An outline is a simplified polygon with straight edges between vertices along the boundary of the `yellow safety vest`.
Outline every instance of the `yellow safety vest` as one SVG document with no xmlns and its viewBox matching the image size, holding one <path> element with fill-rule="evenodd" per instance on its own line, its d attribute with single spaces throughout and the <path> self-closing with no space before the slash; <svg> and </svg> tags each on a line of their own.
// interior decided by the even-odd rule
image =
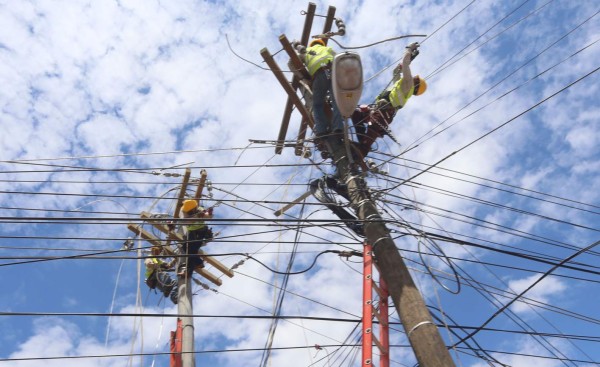
<svg viewBox="0 0 600 367">
<path fill-rule="evenodd" d="M 146 267 L 146 271 L 145 276 L 147 278 L 149 278 L 156 269 L 150 268 L 151 267 Z M 159 265 L 163 262 L 157 258 L 153 257 L 149 259 L 155 264 Z"/>
<path fill-rule="evenodd" d="M 334 58 L 335 54 L 332 48 L 320 44 L 316 44 L 306 50 L 305 63 L 307 67 L 309 73 L 312 77 L 321 67 L 326 66 L 332 62 Z"/>
<path fill-rule="evenodd" d="M 403 79 L 400 79 L 395 83 L 390 92 L 389 97 L 390 102 L 393 107 L 397 109 L 402 108 L 406 103 L 408 99 L 412 96 L 414 91 L 414 87 L 410 89 L 407 95 L 405 97 L 402 93 L 402 89 L 401 85 Z"/>
<path fill-rule="evenodd" d="M 192 231 L 202 229 L 205 225 L 204 221 L 202 220 L 198 220 L 200 221 L 197 221 L 187 225 L 187 229 L 188 231 Z M 198 207 L 198 212 L 200 212 L 204 211 L 204 208 L 202 207 Z"/>
</svg>

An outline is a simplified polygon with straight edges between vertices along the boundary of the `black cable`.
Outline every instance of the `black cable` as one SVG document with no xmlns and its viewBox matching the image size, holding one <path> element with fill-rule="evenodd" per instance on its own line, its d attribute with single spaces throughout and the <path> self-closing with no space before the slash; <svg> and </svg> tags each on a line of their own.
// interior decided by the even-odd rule
<svg viewBox="0 0 600 367">
<path fill-rule="evenodd" d="M 421 43 L 423 43 L 426 41 L 448 24 L 469 7 L 477 0 L 473 0 L 455 14 L 440 26 L 437 28 L 424 39 Z"/>
<path fill-rule="evenodd" d="M 539 7 L 535 9 L 520 19 L 505 28 L 501 31 L 490 37 L 483 42 L 461 56 L 449 64 L 443 67 L 438 67 L 437 72 L 435 71 L 425 77 L 425 79 L 429 79 L 434 76 L 438 74 L 444 70 L 455 64 L 462 59 L 483 46 L 496 38 L 510 29 L 517 25 L 541 10 L 555 0 L 550 0 L 545 3 Z M 465 49 L 476 41 L 475 40 L 461 50 L 462 53 Z M 458 55 L 458 53 L 453 56 L 450 60 Z"/>
<path fill-rule="evenodd" d="M 426 75 L 425 80 L 430 78 L 438 72 L 442 67 L 448 63 L 474 43 L 489 32 L 499 24 L 513 14 L 519 9 L 525 5 L 525 4 L 531 0 L 525 0 L 519 5 L 502 18 L 492 25 L 484 32 L 478 35 L 476 38 L 454 54 L 454 55 L 444 62 L 439 66 L 432 72 L 427 76 Z"/>
<path fill-rule="evenodd" d="M 420 202 L 412 201 L 417 205 L 411 206 L 410 205 L 386 200 L 385 203 L 399 205 L 404 207 L 404 210 L 413 210 L 428 214 L 437 216 L 468 224 L 477 227 L 488 229 L 518 237 L 535 240 L 538 242 L 561 248 L 573 249 L 577 249 L 576 246 L 531 233 L 520 230 L 476 217 L 459 213 L 430 205 Z M 600 233 L 600 229 L 597 229 L 568 222 L 526 211 L 509 207 L 505 208 L 511 211 L 521 214 L 540 217 L 540 218 L 589 230 Z M 600 256 L 600 253 L 596 251 L 590 251 L 591 255 Z M 429 207 L 438 211 L 435 211 L 422 209 L 421 207 Z M 501 208 L 506 207 L 503 205 L 491 203 L 487 205 L 497 205 Z M 389 193 L 389 196 L 396 197 L 395 195 Z M 404 198 L 398 197 L 404 200 L 409 200 Z M 466 218 L 460 220 L 458 217 Z M 476 222 L 468 221 L 471 220 Z"/>
<path fill-rule="evenodd" d="M 414 37 L 427 37 L 427 35 L 415 34 L 413 35 L 406 35 L 393 37 L 365 45 L 352 47 L 348 46 L 344 46 L 339 43 L 338 41 L 333 38 L 329 38 L 329 41 L 330 40 L 337 44 L 340 48 L 345 50 L 358 49 L 367 48 L 379 44 L 392 41 L 397 40 Z"/>
<path fill-rule="evenodd" d="M 547 276 L 555 270 L 567 262 L 584 252 L 600 244 L 600 241 L 597 241 L 566 258 L 551 268 L 528 287 L 511 300 L 498 310 L 485 321 L 480 327 L 484 327 L 491 322 L 494 318 L 505 310 L 536 285 Z M 455 346 L 477 334 L 481 329 L 477 329 L 453 345 Z"/>
<path fill-rule="evenodd" d="M 438 166 L 435 170 L 439 170 L 453 173 L 500 185 L 530 193 L 548 197 L 572 203 L 600 209 L 600 206 L 571 199 L 526 188 L 511 184 L 463 172 Z M 480 183 L 443 174 L 430 171 L 430 174 L 463 182 L 503 192 L 541 201 L 564 206 L 574 209 L 585 211 L 595 214 L 600 214 L 599 212 L 588 210 L 545 199 L 538 198 L 532 195 L 528 195 Z M 388 163 L 391 164 L 419 171 L 422 169 L 397 162 L 396 160 L 393 160 Z M 406 158 L 401 158 L 406 161 L 426 166 L 428 164 L 421 162 Z M 393 159 L 397 158 L 397 156 L 381 152 L 379 154 L 386 156 Z M 391 179 L 400 180 L 400 179 L 393 177 L 381 177 L 381 179 L 386 180 Z"/>
<path fill-rule="evenodd" d="M 390 191 L 399 187 L 402 185 L 411 181 L 432 169 L 453 156 L 480 141 L 486 137 L 499 130 L 513 121 L 531 111 L 542 104 L 576 84 L 600 70 L 600 66 L 581 77 L 570 83 L 566 86 L 539 101 L 532 106 L 514 116 L 507 121 L 494 128 L 486 133 L 453 152 L 447 155 L 433 164 L 428 166 L 427 168 L 409 178 L 405 179 L 399 184 L 387 190 Z"/>
<path fill-rule="evenodd" d="M 107 172 L 130 173 L 137 173 L 151 175 L 161 175 L 160 173 L 146 172 L 147 171 L 162 171 L 167 170 L 170 168 L 160 167 L 132 168 L 95 168 L 89 167 L 91 168 L 58 170 L 32 170 L 10 171 L 6 170 L 0 171 L 1 174 L 39 173 L 57 173 L 55 174 L 63 173 L 86 172 Z M 254 168 L 273 168 L 307 166 L 314 166 L 317 164 L 309 163 L 297 163 L 293 164 L 274 164 L 252 165 L 230 165 L 208 166 L 189 166 L 190 169 L 203 169 L 207 170 L 214 169 Z"/>
<path fill-rule="evenodd" d="M 540 72 L 522 83 L 503 93 L 494 99 L 474 110 L 448 126 L 440 130 L 426 139 L 425 138 L 426 136 L 434 131 L 439 127 L 465 109 L 495 87 L 501 83 L 505 78 L 482 94 L 472 100 L 435 126 L 420 137 L 408 145 L 408 147 L 399 155 L 402 155 L 427 141 L 432 139 L 447 130 L 472 116 L 500 100 L 524 86 L 575 56 L 598 42 L 598 39 L 578 50 L 559 62 Z"/>
<path fill-rule="evenodd" d="M 325 250 L 316 255 L 316 256 L 313 260 L 312 264 L 306 269 L 300 271 L 294 272 L 280 272 L 270 268 L 265 264 L 249 255 L 238 253 L 238 255 L 249 256 L 247 257 L 255 261 L 270 271 L 276 274 L 285 275 L 296 275 L 308 272 L 314 267 L 318 258 L 322 255 L 326 253 L 331 253 L 344 254 L 348 252 L 336 250 Z M 358 256 L 358 255 L 362 256 L 363 255 L 357 252 L 352 254 Z"/>
</svg>

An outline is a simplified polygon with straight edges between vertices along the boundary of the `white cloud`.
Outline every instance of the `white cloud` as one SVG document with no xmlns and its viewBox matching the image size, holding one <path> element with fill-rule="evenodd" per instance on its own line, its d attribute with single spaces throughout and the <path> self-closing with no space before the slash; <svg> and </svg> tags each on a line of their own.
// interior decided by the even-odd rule
<svg viewBox="0 0 600 367">
<path fill-rule="evenodd" d="M 532 306 L 535 307 L 535 302 L 549 303 L 553 300 L 564 297 L 563 292 L 567 291 L 567 285 L 562 281 L 554 277 L 546 277 L 539 283 L 535 285 L 532 289 L 525 293 L 524 297 L 534 301 Z M 539 279 L 540 275 L 532 275 L 532 276 L 516 280 L 512 280 L 508 282 L 508 289 L 517 294 L 519 294 L 530 286 Z M 533 312 L 533 308 L 523 302 L 518 301 L 511 306 L 512 310 L 518 313 L 529 313 Z"/>
<path fill-rule="evenodd" d="M 0 154 L 6 160 L 103 155 L 107 158 L 45 161 L 40 163 L 113 169 L 170 167 L 191 162 L 195 179 L 200 167 L 239 166 L 209 169 L 209 178 L 215 182 L 214 199 L 224 201 L 216 210 L 218 218 L 274 218 L 273 211 L 306 191 L 306 187 L 283 184 L 304 184 L 321 174 L 316 168 L 291 166 L 308 163 L 286 148 L 283 155 L 274 155 L 273 147 L 258 143 L 245 150 L 249 139 L 273 139 L 277 136 L 286 97 L 273 75 L 239 59 L 227 48 L 226 34 L 235 53 L 262 65 L 259 50 L 266 46 L 274 54 L 281 48 L 277 38 L 283 32 L 291 39 L 300 37 L 307 2 L 127 1 L 112 2 L 24 2 L 0 6 L 0 84 Z M 591 236 L 499 208 L 475 203 L 480 199 L 593 225 L 595 217 L 575 210 L 563 211 L 475 185 L 484 177 L 584 202 L 597 203 L 598 193 L 594 186 L 598 173 L 597 135 L 593 125 L 598 116 L 595 79 L 591 78 L 442 163 L 441 167 L 473 175 L 432 169 L 460 180 L 425 173 L 414 181 L 453 193 L 445 196 L 417 185 L 392 192 L 437 207 L 435 214 L 473 216 L 526 231 L 576 242 Z M 545 45 L 586 17 L 593 5 L 555 2 L 539 16 L 535 16 L 429 79 L 428 94 L 411 99 L 409 106 L 399 112 L 392 127 L 402 146 L 386 138 L 378 145 L 395 156 L 493 85 Z M 426 77 L 514 6 L 476 2 L 434 34 L 435 30 L 465 6 L 466 2 L 388 2 L 341 0 L 332 2 L 347 25 L 347 36 L 338 39 L 343 45 L 357 46 L 408 33 L 430 34 L 413 65 L 414 72 Z M 175 197 L 181 178 L 126 172 L 41 172 L 55 167 L 2 163 L 1 190 L 56 193 L 52 195 L 4 194 L 0 199 L 3 207 L 63 210 L 89 210 L 137 213 L 143 210 L 172 213 L 173 202 L 152 197 Z M 457 123 L 401 157 L 433 165 L 596 66 L 598 49 L 594 47 L 468 118 L 460 119 L 596 37 L 597 23 L 592 24 L 447 121 L 438 130 Z M 0 348 L 3 357 L 128 353 L 132 342 L 139 343 L 143 334 L 145 351 L 165 351 L 168 331 L 174 327 L 173 319 L 144 318 L 143 332 L 134 340 L 133 320 L 113 317 L 108 349 L 104 347 L 105 321 L 72 324 L 61 319 L 26 327 Z M 7 279 L 19 279 L 6 287 L 11 300 L 2 305 L 16 311 L 32 300 L 46 300 L 40 310 L 74 308 L 104 311 L 111 302 L 116 262 L 97 260 L 67 266 L 57 261 L 48 268 L 1 267 Z M 360 265 L 347 266 L 335 255 L 325 254 L 310 273 L 292 276 L 288 289 L 330 307 L 287 294 L 283 313 L 339 317 L 360 313 Z M 122 223 L 84 226 L 75 223 L 65 226 L 2 223 L 2 234 L 50 237 L 28 246 L 117 249 L 130 233 Z M 271 311 L 275 291 L 271 286 L 237 274 L 233 279 L 225 278 L 220 293 L 199 290 L 194 306 L 199 315 L 266 315 L 255 307 Z M 270 266 L 286 263 L 295 232 L 256 234 L 250 232 L 281 229 L 241 222 L 234 225 L 214 224 L 223 234 L 255 243 L 215 242 L 206 248 L 212 253 L 251 253 Z M 262 348 L 269 320 L 201 318 L 197 320 L 198 348 Z M 295 320 L 293 324 L 281 321 L 276 336 L 276 346 L 326 344 L 346 339 L 351 325 Z M 443 217 L 406 210 L 392 204 L 388 215 L 446 231 L 517 246 L 536 246 L 513 236 Z M 302 244 L 294 269 L 305 269 L 319 252 L 350 240 L 320 228 L 308 228 L 300 238 L 317 244 Z M 410 38 L 360 50 L 367 78 L 399 58 Z M 115 305 L 120 312 L 139 312 L 134 306 L 136 264 L 127 261 Z M 549 303 L 565 293 L 566 283 L 549 277 L 525 296 Z M 489 303 L 463 293 L 446 301 L 468 312 L 463 323 L 489 308 Z M 274 353 L 272 363 L 305 366 L 315 357 L 316 350 Z M 227 365 L 257 364 L 258 352 L 209 356 Z M 389 80 L 390 70 L 366 84 L 362 102 L 370 102 Z M 255 262 L 249 261 L 239 271 L 271 283 L 276 277 Z M 127 364 L 122 360 L 74 360 L 73 365 L 97 366 Z M 8 210 L 3 216 L 49 216 L 56 212 Z M 465 248 L 448 244 L 439 244 L 449 256 L 465 256 Z M 418 171 L 390 165 L 393 177 L 408 178 Z M 536 278 L 529 277 L 512 281 L 509 286 L 518 293 Z M 134 195 L 143 199 L 76 197 L 75 193 L 98 195 Z M 294 110 L 287 138 L 295 136 L 301 118 Z M 167 152 L 182 149 L 190 153 L 120 156 L 125 153 Z M 494 263 L 505 261 L 480 248 L 477 255 Z M 491 276 L 476 265 L 467 265 L 476 278 Z M 404 249 L 417 249 L 414 237 L 397 242 Z M 220 258 L 229 267 L 243 257 L 237 255 Z M 369 181 L 372 187 L 390 187 L 381 177 Z M 394 356 L 413 359 L 410 350 L 393 350 Z M 52 236 L 97 238 L 93 240 L 52 240 Z M 25 240 L 6 238 L 1 245 L 20 246 Z M 281 187 L 226 184 L 242 182 L 259 184 L 282 183 Z M 331 219 L 332 214 L 324 209 L 310 218 Z M 425 293 L 432 289 L 431 280 L 420 276 Z M 287 59 L 282 51 L 274 57 L 283 68 Z M 515 279 L 510 270 L 498 269 L 504 279 Z M 324 18 L 316 17 L 312 31 L 320 30 Z M 318 2 L 317 13 L 324 14 L 329 3 Z M 147 304 L 156 305 L 160 297 L 151 293 Z M 518 303 L 513 310 L 529 314 L 525 306 Z M 244 167 L 267 164 L 291 167 Z M 40 294 L 27 293 L 33 283 Z M 572 303 L 590 307 L 584 299 Z M 323 207 L 307 206 L 306 213 Z M 160 172 L 181 173 L 180 168 Z M 396 332 L 392 339 L 405 342 Z M 7 320 L 7 330 L 17 321 Z M 147 312 L 162 311 L 152 306 Z M 299 213 L 299 205 L 289 213 Z M 39 249 L 37 253 L 57 253 Z"/>
</svg>

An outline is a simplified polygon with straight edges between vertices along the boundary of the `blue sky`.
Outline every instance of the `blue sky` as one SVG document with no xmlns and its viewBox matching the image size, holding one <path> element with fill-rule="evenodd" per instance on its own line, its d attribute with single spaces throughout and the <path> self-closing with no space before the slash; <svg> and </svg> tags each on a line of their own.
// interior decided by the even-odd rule
<svg viewBox="0 0 600 367">
<path fill-rule="evenodd" d="M 259 51 L 265 46 L 274 54 L 280 50 L 279 34 L 299 39 L 308 2 L 248 1 L 0 1 L 0 151 L 1 275 L 4 283 L 0 312 L 32 312 L 39 316 L 0 315 L 0 366 L 144 366 L 167 363 L 162 356 L 15 361 L 30 358 L 168 352 L 168 333 L 175 328 L 174 319 L 55 315 L 67 313 L 175 313 L 176 308 L 145 288 L 141 260 L 113 258 L 56 260 L 17 264 L 32 257 L 61 256 L 117 250 L 131 233 L 125 225 L 142 211 L 171 214 L 184 167 L 191 167 L 193 179 L 205 167 L 213 184 L 212 196 L 203 203 L 215 207 L 216 218 L 241 220 L 233 225 L 214 223 L 222 238 L 205 249 L 214 254 L 249 253 L 272 268 L 285 270 L 296 232 L 270 222 L 251 225 L 242 220 L 259 218 L 276 219 L 272 212 L 307 191 L 306 183 L 332 170 L 328 161 L 314 167 L 287 148 L 278 156 L 271 145 L 249 144 L 248 139 L 276 139 L 287 96 L 273 75 L 237 57 L 227 46 L 226 36 L 236 54 L 262 66 Z M 427 34 L 411 69 L 428 80 L 429 89 L 399 112 L 391 128 L 400 145 L 386 137 L 370 157 L 390 174 L 368 176 L 369 185 L 380 193 L 380 208 L 396 235 L 407 231 L 413 234 L 395 240 L 429 306 L 445 311 L 447 323 L 476 328 L 560 261 L 598 240 L 600 142 L 598 92 L 600 9 L 596 1 L 359 1 L 316 2 L 319 15 L 332 4 L 346 24 L 347 35 L 337 39 L 342 45 L 355 47 L 406 34 Z M 593 366 L 600 361 L 596 342 L 502 332 L 506 330 L 599 337 L 597 248 L 580 255 L 527 291 L 528 303 L 516 302 L 474 337 L 497 360 L 510 366 Z M 325 253 L 310 271 L 290 278 L 281 314 L 356 319 L 361 311 L 360 264 Z M 194 308 L 198 315 L 270 315 L 282 278 L 249 259 L 215 292 L 195 287 Z M 270 320 L 201 318 L 196 320 L 196 350 L 264 348 Z M 279 323 L 273 347 L 289 347 L 343 344 L 356 323 L 294 320 Z M 369 103 L 385 87 L 410 38 L 360 49 L 366 82 L 361 103 Z M 339 228 L 312 226 L 302 232 L 293 270 L 307 269 L 321 250 L 362 249 L 361 241 Z M 334 356 L 351 354 L 351 348 L 274 350 L 271 365 L 324 366 L 341 364 Z M 215 363 L 224 366 L 259 365 L 261 352 L 199 353 L 197 364 Z M 311 197 L 303 210 L 294 207 L 288 218 L 335 219 Z M 476 367 L 489 365 L 462 348 L 451 352 L 457 365 Z M 392 352 L 393 365 L 412 366 L 415 358 L 408 347 L 395 347 Z M 424 259 L 442 284 L 455 291 L 457 273 L 462 279 L 458 295 L 444 290 L 426 270 Z M 402 327 L 395 324 L 391 342 L 407 345 Z M 300 123 L 300 114 L 293 112 L 288 136 L 291 140 Z M 244 259 L 237 254 L 218 256 L 229 267 Z M 439 330 L 449 346 L 459 340 L 442 326 Z M 441 161 L 434 168 L 398 188 L 398 183 Z M 34 217 L 72 218 L 47 223 L 34 223 Z M 288 62 L 282 51 L 274 57 L 283 69 Z M 506 250 L 535 257 L 538 261 L 506 254 Z M 440 240 L 440 235 L 462 240 L 461 245 Z M 456 272 L 437 256 L 442 249 Z M 315 18 L 314 33 L 322 27 L 322 18 Z M 102 221 L 101 217 L 119 218 L 118 223 Z M 73 218 L 90 218 L 87 224 Z"/>
</svg>

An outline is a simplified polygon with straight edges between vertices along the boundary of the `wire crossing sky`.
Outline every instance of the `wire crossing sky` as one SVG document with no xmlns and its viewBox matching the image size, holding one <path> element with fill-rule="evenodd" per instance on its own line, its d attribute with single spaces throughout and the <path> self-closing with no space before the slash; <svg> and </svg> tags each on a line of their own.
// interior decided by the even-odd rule
<svg viewBox="0 0 600 367">
<path fill-rule="evenodd" d="M 213 232 L 218 235 L 203 250 L 235 271 L 234 278 L 222 277 L 221 287 L 197 276 L 193 289 L 197 365 L 242 366 L 359 366 L 363 238 L 312 195 L 280 216 L 274 214 L 308 191 L 310 182 L 333 172 L 331 160 L 323 160 L 310 141 L 311 159 L 296 156 L 289 145 L 275 155 L 275 144 L 287 97 L 258 54 L 266 46 L 291 80 L 286 57 L 277 38 L 284 33 L 289 40 L 300 39 L 308 2 L 110 0 L 101 2 L 32 0 L 25 2 L 0 1 L 0 158 L 0 273 L 5 285 L 0 304 L 0 366 L 155 366 L 168 364 L 169 332 L 175 329 L 176 306 L 144 285 L 144 264 L 149 245 L 126 227 L 135 224 L 167 243 L 164 235 L 139 217 L 143 211 L 163 219 L 171 218 L 186 167 L 192 169 L 190 196 L 194 194 L 202 168 L 209 173 L 202 206 L 214 208 Z M 393 138 L 378 139 L 368 157 L 379 170 L 366 175 L 370 193 L 413 276 L 457 366 L 600 366 L 598 303 L 600 299 L 600 249 L 590 246 L 599 240 L 600 107 L 597 100 L 600 77 L 600 5 L 591 0 L 425 1 L 336 0 L 329 3 L 318 1 L 312 34 L 320 33 L 329 4 L 346 25 L 346 35 L 329 44 L 340 53 L 340 44 L 360 53 L 365 83 L 360 103 L 369 104 L 388 85 L 407 44 L 419 40 L 422 46 L 410 69 L 428 80 L 427 94 L 411 98 L 390 126 Z M 397 314 L 390 308 L 392 365 L 414 366 L 416 361 Z M 292 143 L 302 117 L 293 110 L 287 140 Z M 352 212 L 347 199 L 328 189 L 335 206 Z M 412 34 L 427 37 L 400 38 Z"/>
</svg>

